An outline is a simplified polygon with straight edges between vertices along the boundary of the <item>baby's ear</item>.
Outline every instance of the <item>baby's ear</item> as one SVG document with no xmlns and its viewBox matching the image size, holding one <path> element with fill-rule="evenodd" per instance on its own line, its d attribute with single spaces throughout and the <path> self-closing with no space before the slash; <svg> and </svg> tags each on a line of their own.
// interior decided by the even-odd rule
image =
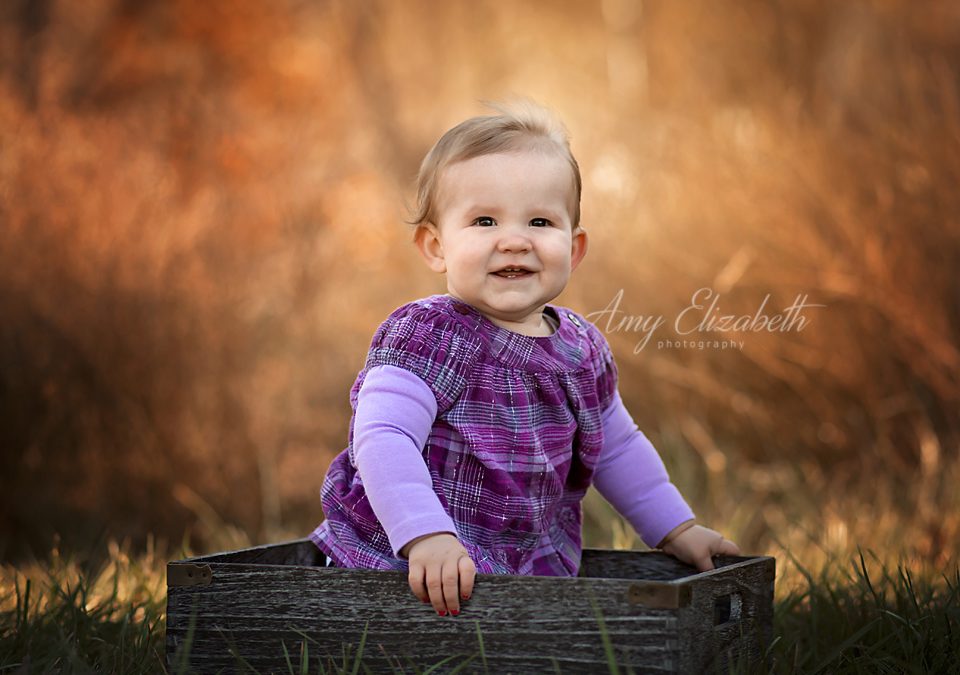
<svg viewBox="0 0 960 675">
<path fill-rule="evenodd" d="M 586 231 L 578 225 L 572 232 L 571 267 L 571 272 L 578 266 L 586 254 L 588 246 L 588 239 Z"/>
<path fill-rule="evenodd" d="M 417 226 L 414 236 L 414 241 L 422 256 L 430 269 L 438 273 L 446 273 L 446 268 L 445 257 L 439 231 L 434 224 L 429 222 Z"/>
</svg>

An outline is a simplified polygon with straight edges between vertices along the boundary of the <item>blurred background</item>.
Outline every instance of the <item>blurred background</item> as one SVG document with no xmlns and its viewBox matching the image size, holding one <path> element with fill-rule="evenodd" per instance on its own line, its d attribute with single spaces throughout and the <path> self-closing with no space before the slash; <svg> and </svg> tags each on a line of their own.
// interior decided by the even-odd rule
<svg viewBox="0 0 960 675">
<path fill-rule="evenodd" d="M 583 223 L 592 238 L 589 254 L 558 301 L 584 314 L 601 311 L 619 294 L 621 313 L 667 320 L 641 351 L 634 331 L 610 330 L 626 403 L 702 520 L 753 553 L 796 556 L 806 564 L 860 547 L 945 564 L 960 552 L 960 274 L 960 5 L 950 2 L 784 0 L 599 2 L 209 0 L 205 2 L 17 0 L 0 4 L 0 559 L 44 554 L 55 540 L 81 547 L 105 537 L 184 539 L 207 551 L 304 536 L 323 519 L 318 494 L 328 462 L 344 447 L 350 411 L 348 395 L 374 330 L 393 308 L 446 287 L 419 259 L 404 221 L 419 161 L 442 132 L 467 117 L 488 112 L 479 101 L 526 95 L 554 109 L 567 124 L 584 177 Z M 803 330 L 739 333 L 740 349 L 659 347 L 658 340 L 679 338 L 671 324 L 701 287 L 713 291 L 723 314 L 776 314 L 804 295 L 813 304 Z M 587 544 L 630 548 L 640 543 L 597 495 L 587 499 Z"/>
</svg>

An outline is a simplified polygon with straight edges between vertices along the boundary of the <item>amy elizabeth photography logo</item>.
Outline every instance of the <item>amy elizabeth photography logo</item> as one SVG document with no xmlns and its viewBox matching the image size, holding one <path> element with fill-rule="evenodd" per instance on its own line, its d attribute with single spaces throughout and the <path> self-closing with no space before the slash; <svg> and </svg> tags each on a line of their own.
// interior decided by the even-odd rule
<svg viewBox="0 0 960 675">
<path fill-rule="evenodd" d="M 746 341 L 741 336 L 746 333 L 769 332 L 801 332 L 812 320 L 803 314 L 805 310 L 825 307 L 825 305 L 810 303 L 806 294 L 798 294 L 792 304 L 780 311 L 771 312 L 769 308 L 770 293 L 764 297 L 755 312 L 748 314 L 724 314 L 720 306 L 720 294 L 707 286 L 692 293 L 690 304 L 671 319 L 676 338 L 659 336 L 655 343 L 658 349 L 742 349 Z M 621 309 L 624 293 L 621 288 L 604 309 L 584 315 L 605 333 L 630 332 L 640 335 L 633 352 L 638 353 L 647 347 L 668 320 L 664 315 L 632 315 Z"/>
</svg>

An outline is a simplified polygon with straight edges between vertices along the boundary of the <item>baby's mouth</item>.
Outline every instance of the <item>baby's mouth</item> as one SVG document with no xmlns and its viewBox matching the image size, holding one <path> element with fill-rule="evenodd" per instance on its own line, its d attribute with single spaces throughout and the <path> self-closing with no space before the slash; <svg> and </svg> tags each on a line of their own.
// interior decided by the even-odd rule
<svg viewBox="0 0 960 675">
<path fill-rule="evenodd" d="M 511 279 L 516 279 L 526 277 L 531 275 L 534 273 L 528 268 L 511 266 L 503 268 L 493 273 L 493 274 L 502 278 Z"/>
</svg>

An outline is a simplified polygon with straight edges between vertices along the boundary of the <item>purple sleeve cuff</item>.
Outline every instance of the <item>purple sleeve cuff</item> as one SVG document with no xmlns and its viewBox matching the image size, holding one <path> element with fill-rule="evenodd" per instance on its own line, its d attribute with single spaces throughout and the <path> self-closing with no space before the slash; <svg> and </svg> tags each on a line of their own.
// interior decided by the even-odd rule
<svg viewBox="0 0 960 675">
<path fill-rule="evenodd" d="M 356 465 L 372 509 L 383 526 L 395 555 L 409 542 L 422 535 L 442 532 L 457 533 L 453 521 L 445 511 L 433 489 L 432 480 L 421 453 L 430 433 L 437 411 L 436 398 L 426 383 L 409 371 L 393 366 L 378 366 L 369 370 L 358 393 L 353 440 Z"/>
<path fill-rule="evenodd" d="M 682 523 L 695 518 L 692 510 L 669 479 L 665 466 L 655 448 L 638 428 L 616 392 L 609 406 L 602 415 L 604 446 L 594 474 L 594 486 L 635 529 L 646 544 L 652 548 L 657 546 L 669 532 Z"/>
</svg>

